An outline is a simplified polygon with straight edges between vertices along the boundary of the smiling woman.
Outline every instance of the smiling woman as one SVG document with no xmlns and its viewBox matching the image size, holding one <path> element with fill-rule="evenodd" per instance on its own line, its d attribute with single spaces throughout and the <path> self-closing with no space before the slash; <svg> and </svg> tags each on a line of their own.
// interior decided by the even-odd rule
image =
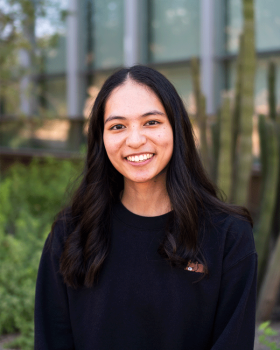
<svg viewBox="0 0 280 350">
<path fill-rule="evenodd" d="M 58 215 L 44 249 L 38 273 L 35 309 L 35 349 L 164 350 L 194 349 L 205 350 L 253 350 L 254 335 L 257 261 L 251 226 L 252 221 L 247 209 L 224 203 L 218 199 L 217 190 L 205 173 L 195 146 L 192 127 L 183 103 L 172 84 L 162 75 L 153 69 L 142 66 L 135 66 L 115 73 L 103 84 L 92 109 L 89 129 L 87 157 L 82 181 L 69 206 Z"/>
<path fill-rule="evenodd" d="M 122 203 L 133 212 L 146 216 L 154 216 L 164 214 L 171 210 L 170 202 L 166 189 L 166 171 L 173 152 L 173 131 L 163 106 L 160 100 L 152 90 L 129 79 L 125 83 L 113 91 L 106 102 L 104 116 L 104 132 L 103 136 L 104 144 L 108 157 L 114 167 L 124 178 L 124 186 L 125 190 L 122 199 Z"/>
</svg>

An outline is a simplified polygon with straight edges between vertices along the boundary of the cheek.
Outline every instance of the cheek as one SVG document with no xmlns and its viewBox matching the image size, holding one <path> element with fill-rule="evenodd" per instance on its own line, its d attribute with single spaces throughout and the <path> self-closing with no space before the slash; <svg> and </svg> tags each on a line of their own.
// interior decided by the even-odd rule
<svg viewBox="0 0 280 350">
<path fill-rule="evenodd" d="M 114 137 L 108 137 L 105 133 L 103 137 L 104 146 L 108 156 L 111 161 L 117 156 L 120 148 L 120 142 L 117 141 L 119 141 L 118 138 Z"/>
<path fill-rule="evenodd" d="M 171 151 L 173 151 L 173 134 L 172 129 L 170 130 L 169 128 L 165 128 L 164 130 L 163 128 L 163 132 L 158 134 L 158 141 L 161 145 L 163 147 L 170 152 Z"/>
</svg>

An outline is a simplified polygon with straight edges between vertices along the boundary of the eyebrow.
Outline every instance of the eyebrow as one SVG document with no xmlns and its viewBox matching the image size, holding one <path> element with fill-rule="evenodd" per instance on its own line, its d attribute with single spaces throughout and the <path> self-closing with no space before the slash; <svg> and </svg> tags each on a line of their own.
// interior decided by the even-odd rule
<svg viewBox="0 0 280 350">
<path fill-rule="evenodd" d="M 157 110 L 154 110 L 147 112 L 140 116 L 142 117 L 146 117 L 152 115 L 160 115 L 165 116 L 166 114 Z M 116 116 L 112 115 L 108 117 L 105 122 L 104 125 L 108 122 L 112 120 L 124 120 L 128 119 L 122 116 Z"/>
</svg>

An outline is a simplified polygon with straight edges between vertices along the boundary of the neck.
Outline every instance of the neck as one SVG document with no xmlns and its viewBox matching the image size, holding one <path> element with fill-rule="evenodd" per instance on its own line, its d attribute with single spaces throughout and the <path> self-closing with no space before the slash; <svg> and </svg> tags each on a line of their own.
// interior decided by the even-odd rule
<svg viewBox="0 0 280 350">
<path fill-rule="evenodd" d="M 145 183 L 136 183 L 125 179 L 124 184 L 124 190 L 121 199 L 123 205 L 130 211 L 138 215 L 143 216 L 159 216 L 171 211 L 171 205 L 169 197 L 167 192 L 166 187 L 165 181 L 157 182 L 152 181 Z"/>
</svg>

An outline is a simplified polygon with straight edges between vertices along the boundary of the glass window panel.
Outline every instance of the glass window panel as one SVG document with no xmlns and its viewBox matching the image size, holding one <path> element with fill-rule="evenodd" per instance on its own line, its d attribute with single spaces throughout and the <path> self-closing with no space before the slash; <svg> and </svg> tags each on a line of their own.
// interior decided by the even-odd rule
<svg viewBox="0 0 280 350">
<path fill-rule="evenodd" d="M 163 0 L 150 0 L 149 29 L 150 40 L 149 47 L 150 60 L 153 62 L 158 62 L 176 60 L 183 60 L 195 55 L 199 55 L 199 48 L 200 22 L 199 24 L 200 1 L 196 0 L 175 0 L 171 1 Z"/>
<path fill-rule="evenodd" d="M 66 87 L 66 80 L 63 76 L 62 78 L 48 79 L 40 82 L 39 90 L 41 91 L 40 96 L 40 108 L 42 108 L 42 113 L 46 113 L 48 115 L 57 117 L 58 116 L 63 116 L 63 117 L 67 116 L 67 103 L 66 94 L 67 96 Z"/>
<path fill-rule="evenodd" d="M 255 3 L 256 35 L 256 46 L 257 50 L 267 50 L 280 49 L 280 0 L 256 0 Z M 238 50 L 238 37 L 242 30 L 242 0 L 228 0 L 227 23 L 226 31 L 227 33 L 227 42 L 226 44 L 228 53 L 236 53 Z"/>
<path fill-rule="evenodd" d="M 121 66 L 123 63 L 123 47 L 124 25 L 124 0 L 95 0 L 93 9 L 94 17 L 94 39 L 93 37 L 94 45 L 94 68 L 107 68 Z"/>
<path fill-rule="evenodd" d="M 68 0 L 49 0 L 40 4 L 44 10 L 44 16 L 40 15 L 36 17 L 36 21 L 35 32 L 39 48 L 41 40 L 44 44 L 45 49 L 42 52 L 44 56 L 43 69 L 45 73 L 64 73 L 66 69 L 66 34 L 67 28 L 66 19 L 61 14 L 66 11 L 68 7 Z"/>
<path fill-rule="evenodd" d="M 83 112 L 84 117 L 87 119 L 89 118 L 94 102 L 102 86 L 107 78 L 112 74 L 113 74 L 113 71 L 108 71 L 104 72 L 99 72 L 95 73 L 91 83 L 88 87 L 87 90 L 87 95 L 84 103 Z"/>
<path fill-rule="evenodd" d="M 192 92 L 192 86 L 191 71 L 189 66 L 185 65 L 179 65 L 175 66 L 171 66 L 162 68 L 163 67 L 155 67 L 158 71 L 162 73 L 175 87 L 177 91 L 182 99 L 187 109 L 188 113 L 193 114 L 195 111 L 194 100 Z"/>
<path fill-rule="evenodd" d="M 228 0 L 227 5 L 227 12 L 226 17 L 227 15 L 226 37 L 226 47 L 227 53 L 235 53 L 238 51 L 239 41 L 239 36 L 242 30 L 242 0 Z"/>
<path fill-rule="evenodd" d="M 217 55 L 224 55 L 225 53 L 226 30 L 226 17 L 225 13 L 226 9 L 226 4 L 224 0 L 217 0 L 215 1 L 214 2 L 214 34 L 215 44 L 214 51 L 215 51 Z"/>
<path fill-rule="evenodd" d="M 60 73 L 65 73 L 66 71 L 66 39 L 65 35 L 60 35 L 57 42 L 54 47 L 47 50 L 45 58 L 45 67 L 44 71 L 47 73 L 53 74 Z"/>
<path fill-rule="evenodd" d="M 258 50 L 263 50 L 280 49 L 280 0 L 256 0 L 256 10 L 257 28 L 256 43 Z"/>
</svg>

